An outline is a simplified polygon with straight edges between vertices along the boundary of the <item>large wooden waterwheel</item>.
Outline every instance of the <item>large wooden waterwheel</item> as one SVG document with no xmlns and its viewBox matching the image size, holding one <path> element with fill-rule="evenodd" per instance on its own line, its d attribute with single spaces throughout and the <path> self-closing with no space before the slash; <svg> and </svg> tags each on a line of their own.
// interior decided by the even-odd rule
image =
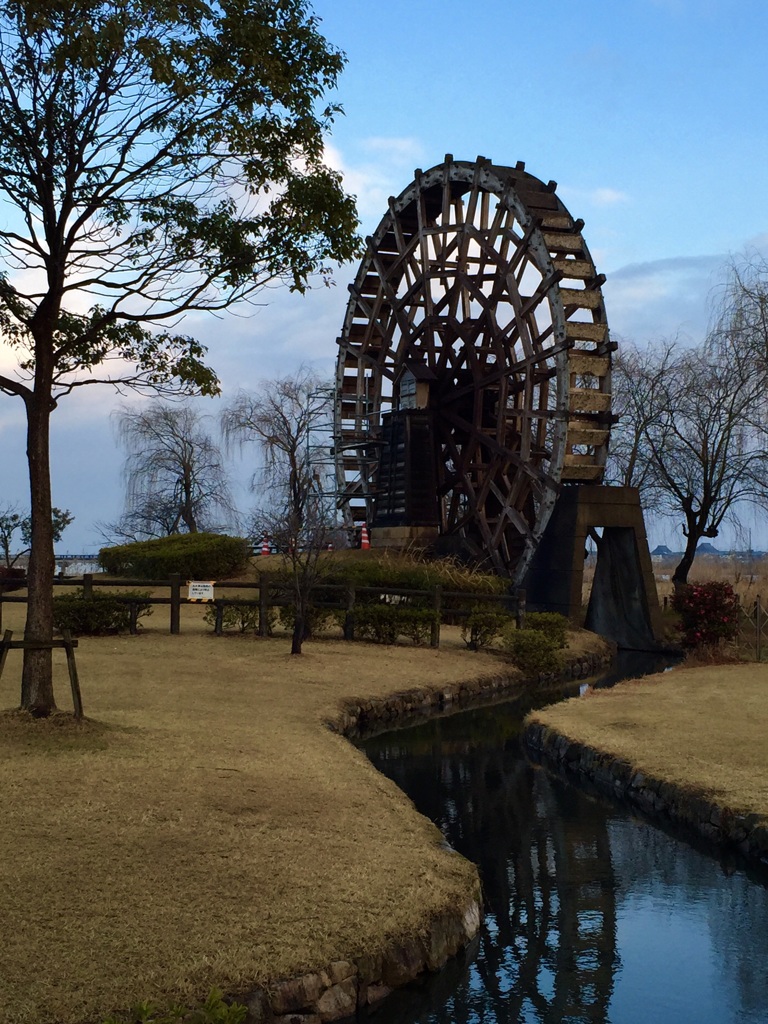
<svg viewBox="0 0 768 1024">
<path fill-rule="evenodd" d="M 514 168 L 495 165 L 483 158 L 467 163 L 446 156 L 444 163 L 425 172 L 417 169 L 414 180 L 390 205 L 368 245 L 353 286 L 339 343 L 335 420 L 337 484 L 348 523 L 366 521 L 371 527 L 419 527 L 458 539 L 468 550 L 511 576 L 522 578 L 563 484 L 602 481 L 610 426 L 610 342 L 601 288 L 604 278 L 597 273 L 581 233 L 584 222 L 573 219 L 556 194 L 555 182 L 543 183 L 518 163 Z"/>
</svg>

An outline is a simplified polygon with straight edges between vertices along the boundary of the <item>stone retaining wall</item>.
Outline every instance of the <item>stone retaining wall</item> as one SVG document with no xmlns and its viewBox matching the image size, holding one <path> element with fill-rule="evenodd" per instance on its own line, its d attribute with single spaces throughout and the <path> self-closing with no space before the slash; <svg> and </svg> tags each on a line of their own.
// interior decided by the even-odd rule
<svg viewBox="0 0 768 1024">
<path fill-rule="evenodd" d="M 465 907 L 444 912 L 431 922 L 426 934 L 403 941 L 378 956 L 363 956 L 354 961 L 336 961 L 323 970 L 280 981 L 254 993 L 246 1000 L 249 1011 L 248 1020 L 254 1024 L 311 1024 L 356 1018 L 358 1010 L 381 1000 L 394 989 L 407 983 L 426 970 L 436 971 L 478 934 L 482 917 L 479 879 L 476 892 Z"/>
<path fill-rule="evenodd" d="M 602 652 L 589 653 L 570 659 L 560 673 L 543 673 L 535 679 L 524 679 L 518 674 L 502 674 L 448 684 L 439 690 L 414 688 L 386 696 L 362 701 L 353 700 L 345 702 L 338 717 L 326 723 L 329 728 L 350 738 L 354 738 L 409 724 L 420 718 L 432 717 L 445 711 L 469 709 L 488 703 L 542 695 L 571 681 L 588 678 L 606 670 L 613 662 L 615 650 L 611 647 Z"/>
<path fill-rule="evenodd" d="M 745 858 L 764 867 L 768 867 L 768 820 L 757 814 L 736 814 L 729 808 L 720 806 L 699 791 L 683 789 L 668 782 L 645 775 L 626 761 L 569 739 L 551 728 L 538 723 L 530 723 L 524 728 L 523 743 L 532 759 L 558 771 L 577 784 L 586 782 L 599 792 L 628 802 L 649 817 L 668 821 L 720 848 L 736 848 Z"/>
<path fill-rule="evenodd" d="M 405 985 L 426 971 L 436 971 L 478 935 L 482 919 L 482 896 L 478 876 L 475 892 L 466 905 L 447 908 L 431 922 L 425 934 L 411 937 L 395 943 L 378 955 L 337 961 L 320 970 L 290 979 L 280 980 L 245 997 L 249 1024 L 312 1024 L 355 1019 L 359 1010 L 379 1001 L 396 988 Z M 615 652 L 611 649 L 601 653 L 586 654 L 568 661 L 560 674 L 544 674 L 533 680 L 505 674 L 451 684 L 439 690 L 410 689 L 387 697 L 345 703 L 336 720 L 325 723 L 329 728 L 351 738 L 379 729 L 388 728 L 456 708 L 467 708 L 489 702 L 543 692 L 565 682 L 591 676 L 610 666 Z"/>
</svg>

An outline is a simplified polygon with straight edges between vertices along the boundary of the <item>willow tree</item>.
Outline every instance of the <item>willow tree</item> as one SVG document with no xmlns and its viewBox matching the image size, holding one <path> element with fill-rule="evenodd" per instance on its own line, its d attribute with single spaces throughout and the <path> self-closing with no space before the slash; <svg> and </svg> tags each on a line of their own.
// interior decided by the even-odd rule
<svg viewBox="0 0 768 1024">
<path fill-rule="evenodd" d="M 232 526 L 237 519 L 221 450 L 208 429 L 207 418 L 195 407 L 157 400 L 142 408 L 123 407 L 114 414 L 117 436 L 126 453 L 122 474 L 125 488 L 124 511 L 116 523 L 106 525 L 105 534 L 121 542 L 142 540 L 188 532 L 221 532 Z"/>
<path fill-rule="evenodd" d="M 44 643 L 51 639 L 53 557 L 49 449 L 50 416 L 63 396 L 95 383 L 165 392 L 215 394 L 219 385 L 200 342 L 177 331 L 184 314 L 224 309 L 268 283 L 282 281 L 300 291 L 331 262 L 349 259 L 356 248 L 354 203 L 322 159 L 324 134 L 339 109 L 325 101 L 343 66 L 344 56 L 326 42 L 305 0 L 0 0 L 0 329 L 17 362 L 0 376 L 1 392 L 21 399 L 26 409 L 32 528 L 26 639 Z M 54 708 L 50 650 L 26 650 L 23 670 L 21 706 L 42 717 Z"/>
</svg>

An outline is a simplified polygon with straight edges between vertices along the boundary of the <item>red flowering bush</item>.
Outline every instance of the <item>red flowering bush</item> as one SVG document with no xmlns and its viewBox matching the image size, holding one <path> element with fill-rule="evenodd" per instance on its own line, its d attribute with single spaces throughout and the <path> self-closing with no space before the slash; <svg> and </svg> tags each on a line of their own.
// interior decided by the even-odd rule
<svg viewBox="0 0 768 1024">
<path fill-rule="evenodd" d="M 681 617 L 680 628 L 682 645 L 690 648 L 718 646 L 723 640 L 733 640 L 738 632 L 739 603 L 731 585 L 723 582 L 710 581 L 703 583 L 691 584 L 674 593 L 671 604 Z"/>
</svg>

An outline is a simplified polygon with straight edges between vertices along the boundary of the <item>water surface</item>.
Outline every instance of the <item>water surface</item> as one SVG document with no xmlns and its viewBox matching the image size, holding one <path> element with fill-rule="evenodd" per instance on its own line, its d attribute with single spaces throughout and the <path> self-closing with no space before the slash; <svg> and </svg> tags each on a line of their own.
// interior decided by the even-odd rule
<svg viewBox="0 0 768 1024">
<path fill-rule="evenodd" d="M 485 898 L 485 926 L 479 941 L 435 977 L 392 995 L 370 1018 L 380 1024 L 571 1024 L 602 1022 L 615 1024 L 768 1024 L 768 891 L 762 878 L 745 873 L 604 801 L 592 799 L 527 762 L 520 749 L 521 708 L 499 704 L 368 739 L 363 746 L 373 763 L 411 797 L 419 810 L 437 823 L 451 846 L 479 865 Z"/>
</svg>

